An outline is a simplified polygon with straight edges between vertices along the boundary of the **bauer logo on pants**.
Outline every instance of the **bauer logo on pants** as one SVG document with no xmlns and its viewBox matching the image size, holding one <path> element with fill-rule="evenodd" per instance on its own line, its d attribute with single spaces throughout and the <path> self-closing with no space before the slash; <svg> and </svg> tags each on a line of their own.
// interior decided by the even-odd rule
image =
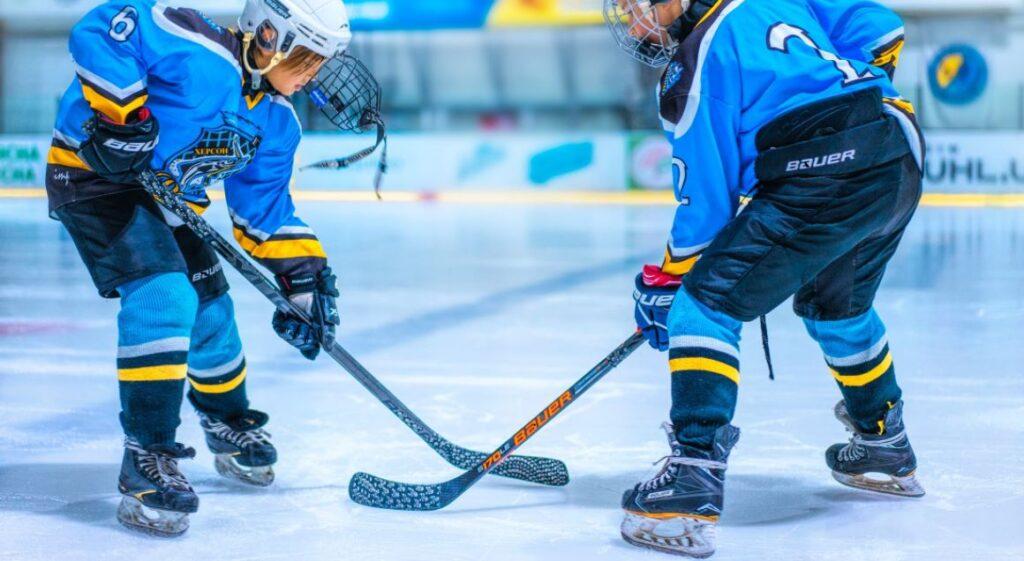
<svg viewBox="0 0 1024 561">
<path fill-rule="evenodd" d="M 830 155 L 790 161 L 786 167 L 786 171 L 788 172 L 820 168 L 834 165 L 856 159 L 856 150 L 848 150 L 848 151 L 836 153 Z"/>
</svg>

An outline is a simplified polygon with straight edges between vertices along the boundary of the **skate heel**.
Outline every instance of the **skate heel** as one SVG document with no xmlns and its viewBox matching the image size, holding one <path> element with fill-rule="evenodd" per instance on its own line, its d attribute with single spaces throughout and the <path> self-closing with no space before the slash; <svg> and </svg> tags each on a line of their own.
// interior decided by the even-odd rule
<svg viewBox="0 0 1024 561">
<path fill-rule="evenodd" d="M 216 470 L 221 476 L 238 481 L 245 484 L 261 487 L 266 487 L 271 485 L 275 478 L 275 474 L 271 466 L 263 466 L 253 467 L 241 465 L 236 459 L 234 454 L 216 454 L 215 459 L 214 466 Z"/>
<path fill-rule="evenodd" d="M 833 470 L 832 474 L 835 480 L 849 487 L 892 495 L 908 497 L 920 497 L 925 495 L 925 491 L 916 478 L 914 473 L 901 477 L 892 476 L 884 474 L 848 474 Z"/>
<path fill-rule="evenodd" d="M 666 553 L 701 559 L 709 557 L 715 552 L 717 526 L 717 517 L 704 517 L 696 515 L 642 513 L 627 511 L 620 528 L 623 539 L 634 545 Z"/>
<path fill-rule="evenodd" d="M 146 506 L 139 500 L 130 496 L 123 496 L 117 510 L 117 519 L 122 525 L 133 530 L 159 537 L 179 537 L 189 529 L 189 518 L 187 513 L 151 508 Z"/>
</svg>

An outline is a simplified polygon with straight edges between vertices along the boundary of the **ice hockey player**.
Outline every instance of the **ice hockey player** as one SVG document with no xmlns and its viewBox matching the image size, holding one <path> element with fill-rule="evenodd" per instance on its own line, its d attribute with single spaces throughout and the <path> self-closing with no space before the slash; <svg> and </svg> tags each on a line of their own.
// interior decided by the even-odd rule
<svg viewBox="0 0 1024 561">
<path fill-rule="evenodd" d="M 910 103 L 901 99 L 891 80 L 904 39 L 900 17 L 878 4 L 863 0 L 606 0 L 605 15 L 618 43 L 639 61 L 655 67 L 666 66 L 658 89 L 661 122 L 672 145 L 675 195 L 679 203 L 663 265 L 645 267 L 635 284 L 636 320 L 653 347 L 669 353 L 672 395 L 671 423 L 666 425 L 671 450 L 657 475 L 624 493 L 622 535 L 630 543 L 670 553 L 706 558 L 714 552 L 716 525 L 722 512 L 725 470 L 740 431 L 731 424 L 738 396 L 740 324 L 761 317 L 795 294 L 794 308 L 821 349 L 844 398 L 834 412 L 853 435 L 848 444 L 831 446 L 824 456 L 835 478 L 846 485 L 907 496 L 924 494 L 914 477 L 916 461 L 904 429 L 901 396 L 884 326 L 872 306 L 876 290 L 920 198 L 923 145 Z"/>
<path fill-rule="evenodd" d="M 117 365 L 125 446 L 118 488 L 123 496 L 117 515 L 122 524 L 160 535 L 176 535 L 188 530 L 188 514 L 197 512 L 198 497 L 177 464 L 196 452 L 175 440 L 186 378 L 190 403 L 196 408 L 219 474 L 261 487 L 272 483 L 277 453 L 264 429 L 268 415 L 250 408 L 246 393 L 247 369 L 225 277 L 215 254 L 174 216 L 164 212 L 137 182 L 138 173 L 152 168 L 162 181 L 173 181 L 198 212 L 210 204 L 205 188 L 222 180 L 236 238 L 241 247 L 274 274 L 283 290 L 314 318 L 314 328 L 280 312 L 273 317 L 274 330 L 309 359 L 316 357 L 323 332 L 331 336 L 338 321 L 335 280 L 314 232 L 296 216 L 288 189 L 301 129 L 288 98 L 310 81 L 327 59 L 345 51 L 352 37 L 343 1 L 247 0 L 237 31 L 220 27 L 194 10 L 169 8 L 151 0 L 112 0 L 93 9 L 73 28 L 69 43 L 77 74 L 61 101 L 46 176 L 51 213 L 67 228 L 102 297 L 120 299 Z"/>
</svg>

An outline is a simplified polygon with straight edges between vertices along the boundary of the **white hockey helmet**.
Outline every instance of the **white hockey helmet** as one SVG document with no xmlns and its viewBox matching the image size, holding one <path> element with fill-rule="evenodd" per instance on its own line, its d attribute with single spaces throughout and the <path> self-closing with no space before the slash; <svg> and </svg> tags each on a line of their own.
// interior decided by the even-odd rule
<svg viewBox="0 0 1024 561">
<path fill-rule="evenodd" d="M 255 42 L 260 48 L 275 54 L 267 68 L 257 69 L 249 68 L 247 57 L 243 57 L 248 70 L 257 74 L 264 74 L 283 60 L 298 47 L 304 47 L 326 58 L 331 58 L 344 52 L 348 47 L 352 37 L 348 15 L 343 0 L 247 0 L 244 10 L 239 20 L 239 27 L 244 35 L 247 49 L 250 42 Z"/>
</svg>

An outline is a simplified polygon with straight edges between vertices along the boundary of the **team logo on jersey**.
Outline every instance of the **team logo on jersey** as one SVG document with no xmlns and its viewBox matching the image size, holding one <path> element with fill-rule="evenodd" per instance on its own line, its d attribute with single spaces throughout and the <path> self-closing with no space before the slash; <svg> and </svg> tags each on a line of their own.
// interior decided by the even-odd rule
<svg viewBox="0 0 1024 561">
<path fill-rule="evenodd" d="M 680 80 L 684 71 L 683 65 L 677 61 L 673 61 L 666 69 L 662 82 L 661 95 L 666 95 Z"/>
<path fill-rule="evenodd" d="M 243 129 L 244 123 L 236 119 L 226 119 L 224 125 L 213 129 L 204 129 L 193 143 L 168 160 L 164 166 L 164 173 L 176 182 L 184 193 L 200 192 L 210 185 L 224 180 L 243 170 L 254 158 L 261 142 L 261 136 Z"/>
</svg>

